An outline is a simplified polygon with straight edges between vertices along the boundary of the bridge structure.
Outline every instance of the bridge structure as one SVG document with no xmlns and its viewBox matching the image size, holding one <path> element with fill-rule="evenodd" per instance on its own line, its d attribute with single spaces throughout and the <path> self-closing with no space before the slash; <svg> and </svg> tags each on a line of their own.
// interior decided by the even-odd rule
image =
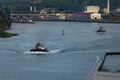
<svg viewBox="0 0 120 80">
<path fill-rule="evenodd" d="M 58 15 L 56 14 L 11 14 L 11 16 L 46 16 L 49 15 L 47 16 L 54 15 Z"/>
<path fill-rule="evenodd" d="M 11 18 L 14 22 L 18 22 L 20 20 L 32 20 L 36 21 L 41 20 L 62 20 L 60 19 L 64 20 L 67 19 L 73 15 L 74 14 L 30 14 L 32 13 L 28 14 L 15 14 L 11 13 Z"/>
</svg>

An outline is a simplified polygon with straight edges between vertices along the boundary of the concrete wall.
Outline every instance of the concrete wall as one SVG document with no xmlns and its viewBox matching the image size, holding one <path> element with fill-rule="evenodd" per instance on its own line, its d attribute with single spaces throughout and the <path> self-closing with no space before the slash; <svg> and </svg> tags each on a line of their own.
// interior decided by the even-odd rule
<svg viewBox="0 0 120 80">
<path fill-rule="evenodd" d="M 100 19 L 101 19 L 101 14 L 97 13 L 92 13 L 91 15 L 91 19 L 97 19 L 95 20 Z"/>
</svg>

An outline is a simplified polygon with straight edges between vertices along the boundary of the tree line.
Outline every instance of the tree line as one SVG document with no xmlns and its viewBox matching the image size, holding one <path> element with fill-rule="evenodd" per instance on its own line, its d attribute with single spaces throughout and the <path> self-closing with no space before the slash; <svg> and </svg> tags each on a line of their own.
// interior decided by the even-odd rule
<svg viewBox="0 0 120 80">
<path fill-rule="evenodd" d="M 10 29 L 11 27 L 11 20 L 9 16 L 8 16 L 4 10 L 0 10 L 0 37 L 4 38 L 14 36 L 18 34 L 15 34 L 6 32 L 6 30 Z"/>
<path fill-rule="evenodd" d="M 3 30 L 11 27 L 11 20 L 9 16 L 3 11 L 1 9 L 0 14 L 0 30 L 2 31 Z"/>
<path fill-rule="evenodd" d="M 34 4 L 32 4 L 32 0 L 0 0 L 1 6 L 7 7 L 8 8 L 16 12 L 21 12 L 19 11 L 23 12 L 21 11 L 26 12 L 24 11 L 29 12 L 30 10 L 30 6 L 37 6 L 38 11 L 39 10 L 45 8 L 54 8 L 59 12 L 71 13 L 74 12 L 82 11 L 84 10 L 84 6 L 90 5 L 94 5 L 99 6 L 102 8 L 108 7 L 107 6 L 107 0 L 43 0 L 42 2 Z M 110 0 L 110 2 L 111 10 L 112 10 L 118 7 L 120 3 L 120 0 Z"/>
</svg>

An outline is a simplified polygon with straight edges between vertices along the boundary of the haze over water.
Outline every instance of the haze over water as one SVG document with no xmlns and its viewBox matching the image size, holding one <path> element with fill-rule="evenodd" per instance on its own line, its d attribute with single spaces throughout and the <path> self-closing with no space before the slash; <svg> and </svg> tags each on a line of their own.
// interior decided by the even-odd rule
<svg viewBox="0 0 120 80">
<path fill-rule="evenodd" d="M 13 29 L 8 32 L 18 33 L 20 35 L 9 38 L 0 38 L 0 80 L 85 80 L 91 69 L 96 60 L 96 56 L 100 56 L 100 58 L 104 58 L 103 57 L 106 52 L 111 52 L 115 51 L 116 52 L 120 50 L 120 24 L 104 23 L 92 23 L 72 22 L 37 22 L 34 24 L 23 24 L 13 23 L 12 26 Z M 32 55 L 28 53 L 30 49 L 34 48 L 34 47 L 37 42 L 43 42 L 46 47 L 52 52 L 47 54 L 41 55 Z M 99 26 L 104 26 L 106 33 L 102 34 L 99 34 L 95 32 L 98 30 Z M 65 35 L 62 35 L 63 29 L 65 33 Z"/>
</svg>

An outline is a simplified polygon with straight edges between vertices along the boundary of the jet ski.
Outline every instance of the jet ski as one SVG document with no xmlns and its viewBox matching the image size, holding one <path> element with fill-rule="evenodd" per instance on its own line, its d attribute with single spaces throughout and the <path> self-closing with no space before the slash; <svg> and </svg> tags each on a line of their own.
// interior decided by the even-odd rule
<svg viewBox="0 0 120 80">
<path fill-rule="evenodd" d="M 32 52 L 48 52 L 48 49 L 47 48 L 43 49 L 35 49 L 37 48 L 29 50 Z"/>
<path fill-rule="evenodd" d="M 42 45 L 44 44 L 38 43 L 37 43 L 34 49 L 31 49 L 30 52 L 49 52 L 49 50 Z"/>
<path fill-rule="evenodd" d="M 104 28 L 103 28 L 101 25 L 97 31 L 98 32 L 106 32 Z"/>
</svg>

